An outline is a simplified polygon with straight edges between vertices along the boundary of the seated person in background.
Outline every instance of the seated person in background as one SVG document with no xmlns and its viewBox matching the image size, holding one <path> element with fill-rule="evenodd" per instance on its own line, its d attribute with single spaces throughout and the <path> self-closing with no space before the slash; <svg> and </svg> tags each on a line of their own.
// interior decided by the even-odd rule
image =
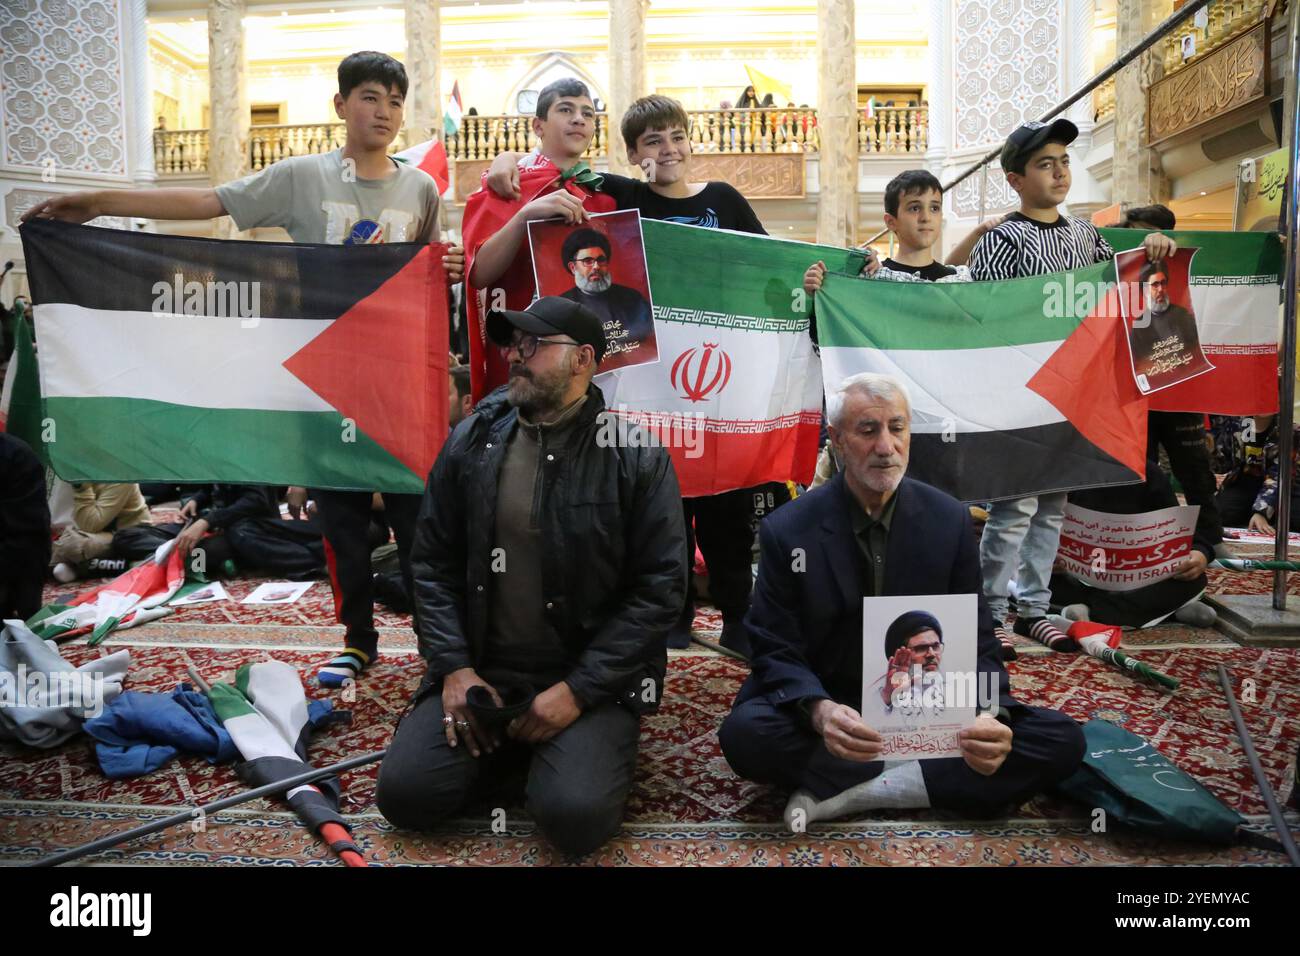
<svg viewBox="0 0 1300 956">
<path fill-rule="evenodd" d="M 430 667 L 410 709 L 398 726 L 378 778 L 377 803 L 385 818 L 399 828 L 427 829 L 458 813 L 472 800 L 523 783 L 529 811 L 551 843 L 567 854 L 588 854 L 619 829 L 636 766 L 640 714 L 658 707 L 666 666 L 666 637 L 685 601 L 686 549 L 678 482 L 666 449 L 641 445 L 644 435 L 631 424 L 625 440 L 605 441 L 604 396 L 590 381 L 606 347 L 600 317 L 568 299 L 543 296 L 523 311 L 489 312 L 486 332 L 509 363 L 509 383 L 486 396 L 445 442 L 428 481 L 412 554 L 419 648 Z"/>
<path fill-rule="evenodd" d="M 1219 467 L 1226 470 L 1216 501 L 1224 524 L 1231 527 L 1245 527 L 1252 531 L 1271 535 L 1276 533 L 1279 465 L 1279 431 L 1275 414 L 1250 418 L 1216 417 L 1215 428 L 1216 457 Z M 1292 487 L 1290 531 L 1300 532 L 1300 487 Z M 1300 460 L 1300 425 L 1293 432 L 1293 457 Z"/>
<path fill-rule="evenodd" d="M 183 503 L 181 514 L 189 522 L 177 536 L 177 547 L 192 561 L 203 551 L 203 571 L 210 576 L 220 572 L 231 573 L 240 568 L 250 568 L 291 579 L 301 580 L 325 575 L 325 558 L 321 526 L 312 514 L 297 518 L 283 518 L 280 513 L 279 496 L 284 489 L 257 485 L 213 484 L 199 491 Z"/>
<path fill-rule="evenodd" d="M 0 621 L 14 618 L 26 621 L 42 607 L 42 589 L 51 551 L 51 519 L 46 497 L 45 468 L 28 445 L 12 434 L 0 431 Z"/>
<path fill-rule="evenodd" d="M 54 545 L 51 561 L 56 579 L 65 583 L 95 570 L 89 563 L 96 559 L 108 558 L 111 554 L 114 532 L 135 526 L 151 524 L 152 518 L 138 485 L 133 483 L 82 483 L 75 486 L 72 524 L 64 530 Z"/>
<path fill-rule="evenodd" d="M 1134 590 L 1114 591 L 1095 588 L 1065 573 L 1054 571 L 1050 581 L 1053 607 L 1063 607 L 1062 614 L 1072 620 L 1088 620 L 1126 627 L 1141 627 L 1172 612 L 1179 622 L 1199 627 L 1212 627 L 1217 618 L 1216 610 L 1197 599 L 1208 583 L 1205 572 L 1222 540 L 1214 519 L 1203 508 L 1198 514 L 1191 553 L 1183 560 L 1175 575 Z M 1147 481 L 1139 484 L 1074 491 L 1069 494 L 1069 502 L 1091 510 L 1113 514 L 1136 514 L 1175 506 L 1179 503 L 1166 476 L 1154 460 L 1148 460 L 1146 467 Z"/>
<path fill-rule="evenodd" d="M 753 604 L 745 622 L 753 650 L 752 669 L 719 733 L 724 756 L 739 776 L 794 791 L 785 811 L 788 826 L 880 808 L 940 808 L 974 816 L 999 816 L 1072 774 L 1082 761 L 1085 738 L 1075 722 L 1059 712 L 1026 706 L 1013 700 L 982 590 L 976 545 L 968 509 L 943 492 L 905 477 L 910 447 L 910 403 L 902 384 L 889 376 L 866 373 L 846 378 L 829 405 L 830 436 L 844 471 L 770 516 L 760 527 L 761 555 Z M 999 712 L 983 714 L 961 733 L 962 757 L 900 762 L 884 769 L 881 736 L 861 717 L 863 661 L 863 596 L 978 593 L 978 671 L 991 675 L 998 689 Z M 792 561 L 792 554 L 804 557 L 802 568 Z"/>
</svg>

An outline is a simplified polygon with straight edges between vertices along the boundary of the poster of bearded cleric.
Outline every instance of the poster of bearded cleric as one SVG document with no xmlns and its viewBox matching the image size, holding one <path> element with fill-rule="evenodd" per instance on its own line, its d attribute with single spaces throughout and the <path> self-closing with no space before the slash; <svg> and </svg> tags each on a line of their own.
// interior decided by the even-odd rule
<svg viewBox="0 0 1300 956">
<path fill-rule="evenodd" d="M 530 221 L 527 225 L 538 296 L 557 295 L 580 302 L 602 318 L 608 350 L 599 368 L 599 373 L 659 361 L 650 288 L 639 211 L 627 210 L 590 216 L 586 223 L 574 226 L 559 220 Z"/>
<path fill-rule="evenodd" d="M 1202 351 L 1191 299 L 1189 278 L 1192 259 L 1198 249 L 1181 247 L 1173 256 L 1157 261 L 1148 261 L 1144 250 L 1139 248 L 1115 256 L 1117 273 L 1122 293 L 1119 297 L 1123 315 L 1129 328 L 1128 341 L 1135 382 L 1143 394 L 1151 394 L 1211 371 L 1215 368 Z"/>
<path fill-rule="evenodd" d="M 862 719 L 883 738 L 882 759 L 925 759 L 960 756 L 959 732 L 973 723 L 979 711 L 998 709 L 998 686 L 994 675 L 980 675 L 977 670 L 977 596 L 973 594 L 864 597 L 863 684 Z"/>
</svg>

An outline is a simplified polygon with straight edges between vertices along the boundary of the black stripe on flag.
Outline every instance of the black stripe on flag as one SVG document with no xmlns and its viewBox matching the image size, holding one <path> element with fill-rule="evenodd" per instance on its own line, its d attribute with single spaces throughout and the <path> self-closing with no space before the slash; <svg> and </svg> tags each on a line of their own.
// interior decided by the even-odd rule
<svg viewBox="0 0 1300 956">
<path fill-rule="evenodd" d="M 178 275 L 184 298 L 186 282 L 202 283 L 205 315 L 209 301 L 217 305 L 216 315 L 240 315 L 230 305 L 253 303 L 256 292 L 257 316 L 265 318 L 334 320 L 406 266 L 424 246 L 414 243 L 349 246 L 220 240 L 108 229 L 35 219 L 20 227 L 27 272 L 35 304 L 65 303 L 98 310 L 185 313 L 184 303 L 171 309 L 157 307 L 174 302 Z M 258 286 L 224 285 L 256 282 Z"/>
<path fill-rule="evenodd" d="M 1085 488 L 1131 484 L 1143 480 L 1131 469 L 1092 443 L 1067 422 L 1001 431 L 958 433 L 953 441 L 944 441 L 941 434 L 913 433 L 907 475 L 938 488 L 963 502 L 978 503 Z"/>
</svg>

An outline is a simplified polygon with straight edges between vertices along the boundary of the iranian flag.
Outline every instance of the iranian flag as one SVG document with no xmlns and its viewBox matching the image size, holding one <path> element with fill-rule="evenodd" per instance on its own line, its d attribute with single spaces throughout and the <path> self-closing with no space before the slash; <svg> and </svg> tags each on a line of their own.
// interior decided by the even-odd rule
<svg viewBox="0 0 1300 956">
<path fill-rule="evenodd" d="M 809 335 L 811 298 L 802 293 L 802 277 L 809 264 L 822 258 L 830 269 L 848 270 L 860 266 L 862 258 L 851 251 L 687 225 L 642 220 L 660 361 L 600 375 L 596 379 L 611 410 L 642 425 L 670 450 L 684 497 L 708 495 L 773 481 L 810 482 L 816 461 L 822 404 L 820 366 Z"/>
<path fill-rule="evenodd" d="M 41 425 L 41 434 L 28 438 L 43 443 L 56 474 L 68 481 L 226 482 L 419 493 L 447 430 L 447 300 L 442 245 L 382 244 L 356 247 L 210 240 L 103 229 L 38 219 L 21 227 L 38 337 L 41 416 L 23 415 Z"/>
<path fill-rule="evenodd" d="M 1076 271 L 1007 281 L 935 284 L 870 281 L 829 273 L 816 301 L 825 382 L 828 394 L 847 376 L 868 371 L 894 375 L 907 383 L 913 406 L 910 476 L 936 486 L 963 501 L 988 501 L 1041 493 L 1136 482 L 1145 475 L 1147 403 L 1133 381 L 1114 281 L 1112 261 Z"/>
<path fill-rule="evenodd" d="M 139 625 L 171 613 L 163 605 L 175 595 L 185 582 L 183 556 L 174 548 L 175 540 L 161 544 L 152 557 L 114 579 L 83 593 L 65 605 L 48 605 L 26 622 L 31 630 L 43 639 L 70 638 L 88 634 L 88 645 L 98 644 L 113 631 Z"/>
<path fill-rule="evenodd" d="M 1279 280 L 1282 267 L 1282 246 L 1274 233 L 1176 232 L 1168 233 L 1179 245 L 1200 248 L 1193 260 L 1190 278 L 1191 307 L 1195 316 L 1200 343 L 1214 370 L 1178 385 L 1150 394 L 1149 399 L 1152 411 L 1199 412 L 1235 416 L 1271 414 L 1278 410 Z M 1102 229 L 1102 233 L 1118 252 L 1141 246 L 1145 231 Z"/>
</svg>

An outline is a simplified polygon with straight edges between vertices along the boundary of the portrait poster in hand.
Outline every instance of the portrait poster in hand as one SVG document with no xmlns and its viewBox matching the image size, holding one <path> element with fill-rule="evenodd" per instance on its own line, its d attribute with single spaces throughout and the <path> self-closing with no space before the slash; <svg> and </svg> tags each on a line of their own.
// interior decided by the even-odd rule
<svg viewBox="0 0 1300 956">
<path fill-rule="evenodd" d="M 1189 279 L 1191 264 L 1197 248 L 1180 248 L 1174 255 L 1158 261 L 1149 261 L 1143 248 L 1117 254 L 1115 261 L 1121 292 L 1119 300 L 1128 331 L 1128 343 L 1135 382 L 1142 394 L 1150 394 L 1215 370 L 1202 350 L 1191 296 Z"/>
<path fill-rule="evenodd" d="M 883 737 L 882 760 L 921 759 L 960 756 L 959 732 L 974 722 L 982 702 L 996 711 L 996 703 L 986 700 L 997 684 L 981 678 L 977 671 L 977 596 L 972 594 L 864 597 L 863 672 L 862 720 Z"/>
<path fill-rule="evenodd" d="M 1069 502 L 1064 513 L 1056 563 L 1062 570 L 1089 585 L 1103 590 L 1120 591 L 1136 590 L 1175 574 L 1192 551 L 1199 506 L 1178 506 L 1137 514 L 1113 514 L 1091 510 Z"/>
<path fill-rule="evenodd" d="M 606 334 L 607 352 L 597 371 L 603 373 L 631 366 L 659 361 L 653 309 L 639 210 L 622 211 L 590 215 L 585 223 L 574 226 L 557 219 L 528 222 L 528 234 L 538 296 L 559 296 L 577 301 L 600 317 Z"/>
</svg>

